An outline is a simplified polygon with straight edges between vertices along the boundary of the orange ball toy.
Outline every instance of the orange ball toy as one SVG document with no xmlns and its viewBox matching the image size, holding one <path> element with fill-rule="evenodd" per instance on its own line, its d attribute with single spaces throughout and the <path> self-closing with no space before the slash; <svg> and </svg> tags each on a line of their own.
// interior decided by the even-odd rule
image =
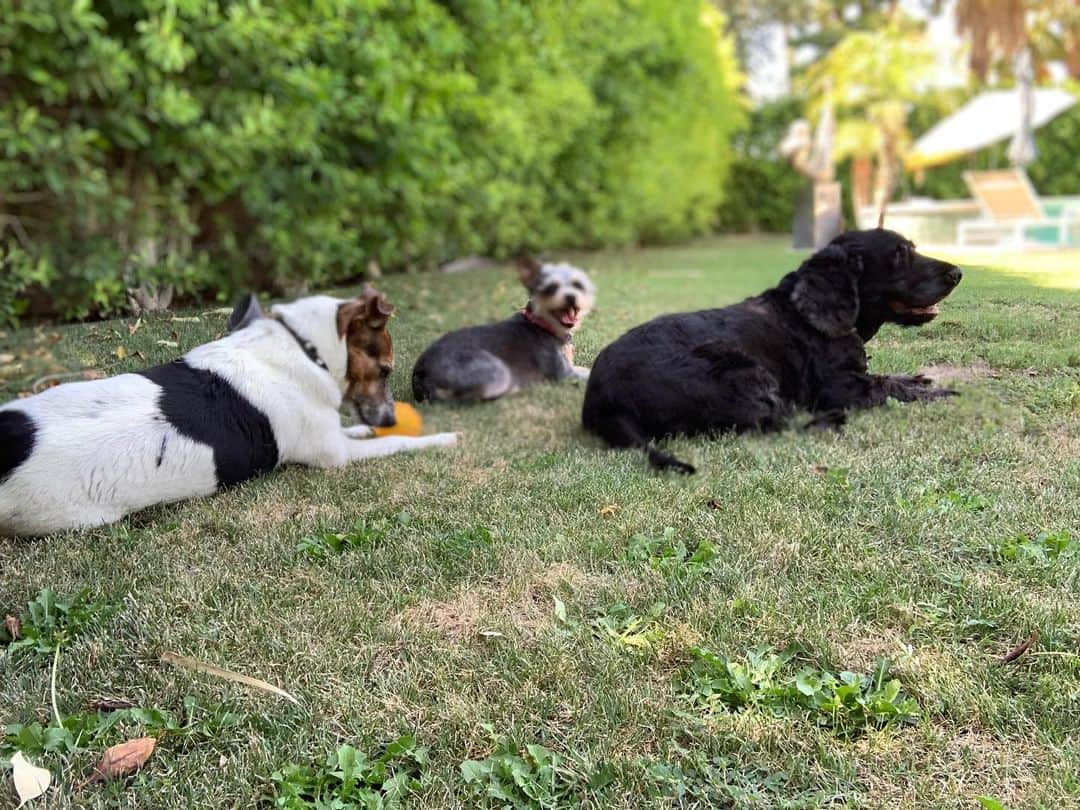
<svg viewBox="0 0 1080 810">
<path fill-rule="evenodd" d="M 419 412 L 412 406 L 406 403 L 394 402 L 396 423 L 392 426 L 386 427 L 374 427 L 374 434 L 378 436 L 401 435 L 406 436 L 420 436 L 422 432 L 422 418 Z"/>
</svg>

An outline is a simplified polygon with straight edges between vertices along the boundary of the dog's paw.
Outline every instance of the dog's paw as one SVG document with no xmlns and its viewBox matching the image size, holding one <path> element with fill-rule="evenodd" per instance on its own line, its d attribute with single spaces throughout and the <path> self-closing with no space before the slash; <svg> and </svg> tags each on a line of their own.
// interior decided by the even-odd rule
<svg viewBox="0 0 1080 810">
<path fill-rule="evenodd" d="M 424 437 L 431 446 L 444 447 L 455 446 L 461 437 L 461 434 L 457 432 L 448 432 L 446 433 L 434 434 L 430 436 Z"/>
<path fill-rule="evenodd" d="M 374 436 L 374 429 L 370 426 L 362 424 L 358 424 L 344 428 L 343 432 L 346 437 L 352 439 L 367 439 Z"/>
<path fill-rule="evenodd" d="M 929 401 L 946 398 L 959 395 L 959 392 L 953 389 L 943 388 L 928 388 L 916 392 L 916 398 L 925 401 Z"/>
<path fill-rule="evenodd" d="M 804 425 L 802 429 L 809 430 L 841 430 L 847 422 L 847 412 L 842 409 L 832 409 L 824 412 L 816 416 Z"/>
<path fill-rule="evenodd" d="M 933 379 L 922 374 L 917 374 L 915 375 L 905 375 L 900 377 L 899 379 L 906 384 L 921 387 L 931 387 L 934 383 Z"/>
</svg>

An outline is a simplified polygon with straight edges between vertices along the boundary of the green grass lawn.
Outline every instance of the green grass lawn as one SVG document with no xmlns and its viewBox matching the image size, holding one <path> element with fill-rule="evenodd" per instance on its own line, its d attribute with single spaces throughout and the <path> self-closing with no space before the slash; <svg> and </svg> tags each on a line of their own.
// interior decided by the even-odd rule
<svg viewBox="0 0 1080 810">
<path fill-rule="evenodd" d="M 48 807 L 251 807 L 314 781 L 334 789 L 333 768 L 304 773 L 289 766 L 320 766 L 344 744 L 391 765 L 355 763 L 343 750 L 347 790 L 361 791 L 349 773 L 360 772 L 369 790 L 416 807 L 532 806 L 645 807 L 975 807 L 984 795 L 1008 808 L 1076 806 L 1080 778 L 1080 293 L 1047 277 L 971 268 L 937 320 L 922 330 L 883 329 L 868 349 L 877 372 L 913 372 L 928 365 L 961 377 L 959 398 L 928 405 L 891 406 L 855 415 L 842 435 L 797 432 L 671 443 L 701 474 L 691 478 L 655 476 L 637 454 L 608 452 L 580 429 L 581 386 L 547 385 L 484 407 L 425 409 L 428 430 L 459 430 L 464 440 L 453 450 L 388 458 L 333 472 L 290 467 L 212 498 L 149 510 L 113 527 L 29 541 L 0 541 L 0 613 L 18 614 L 44 588 L 113 610 L 69 620 L 57 658 L 45 618 L 41 647 L 0 651 L 0 762 L 19 747 L 58 776 Z M 758 240 L 577 257 L 599 283 L 599 303 L 576 342 L 582 364 L 630 326 L 662 312 L 728 304 L 770 285 L 800 260 L 779 241 Z M 43 374 L 92 368 L 111 374 L 165 361 L 223 331 L 224 312 L 25 330 L 0 337 L 2 400 L 14 396 Z M 380 285 L 397 306 L 395 393 L 406 400 L 412 361 L 426 344 L 447 329 L 505 316 L 523 301 L 512 272 L 387 277 Z M 128 780 L 81 786 L 105 747 L 148 732 L 161 738 L 147 766 Z M 279 697 L 162 663 L 168 650 L 275 683 L 299 698 L 302 709 Z M 89 707 L 98 698 L 123 698 L 148 711 L 99 716 Z M 999 659 L 1037 631 L 1031 650 L 1008 665 Z M 72 733 L 56 732 L 50 682 L 55 659 L 55 706 Z M 385 748 L 406 734 L 427 753 Z M 8 776 L 0 772 L 0 807 L 15 799 Z"/>
</svg>

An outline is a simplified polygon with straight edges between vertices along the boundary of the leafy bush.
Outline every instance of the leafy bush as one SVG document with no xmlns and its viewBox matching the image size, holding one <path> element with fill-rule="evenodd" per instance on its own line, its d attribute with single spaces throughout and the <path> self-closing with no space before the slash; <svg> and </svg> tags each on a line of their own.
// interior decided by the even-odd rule
<svg viewBox="0 0 1080 810">
<path fill-rule="evenodd" d="M 679 239 L 712 226 L 729 162 L 728 138 L 742 117 L 735 98 L 736 69 L 719 14 L 706 2 L 675 4 L 654 0 L 528 1 L 343 0 L 339 2 L 219 3 L 214 0 L 136 0 L 115 4 L 29 0 L 5 7 L 0 19 L 0 64 L 5 102 L 0 111 L 0 239 L 23 250 L 15 283 L 0 284 L 0 316 L 10 321 L 26 308 L 71 317 L 108 313 L 121 306 L 127 289 L 141 284 L 172 285 L 183 296 L 225 296 L 244 286 L 281 291 L 354 279 L 372 258 L 385 267 L 426 266 L 457 255 Z"/>
<path fill-rule="evenodd" d="M 796 197 L 808 182 L 778 153 L 778 147 L 792 122 L 803 115 L 802 102 L 794 97 L 764 104 L 752 111 L 746 129 L 737 133 L 732 140 L 734 155 L 725 198 L 718 214 L 721 229 L 738 232 L 787 232 L 791 228 Z"/>
</svg>

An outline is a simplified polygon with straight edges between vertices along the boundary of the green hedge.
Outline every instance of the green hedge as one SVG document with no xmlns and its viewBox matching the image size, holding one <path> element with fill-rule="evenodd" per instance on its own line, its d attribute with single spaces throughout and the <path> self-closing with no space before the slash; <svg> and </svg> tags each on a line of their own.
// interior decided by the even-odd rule
<svg viewBox="0 0 1080 810">
<path fill-rule="evenodd" d="M 26 307 L 67 317 L 109 313 L 122 304 L 125 288 L 140 282 L 168 282 L 186 296 L 228 296 L 244 286 L 281 291 L 354 279 L 372 259 L 387 267 L 424 267 L 457 256 L 681 239 L 713 225 L 730 158 L 728 140 L 741 121 L 734 56 L 711 3 L 656 0 L 314 0 L 258 3 L 205 0 L 0 0 L 0 265 L 0 319 L 10 320 Z"/>
<path fill-rule="evenodd" d="M 796 197 L 808 183 L 777 151 L 792 122 L 804 115 L 802 100 L 791 97 L 763 104 L 751 111 L 748 126 L 733 137 L 732 146 L 735 153 L 724 201 L 720 209 L 719 223 L 722 230 L 738 232 L 791 232 Z"/>
</svg>

